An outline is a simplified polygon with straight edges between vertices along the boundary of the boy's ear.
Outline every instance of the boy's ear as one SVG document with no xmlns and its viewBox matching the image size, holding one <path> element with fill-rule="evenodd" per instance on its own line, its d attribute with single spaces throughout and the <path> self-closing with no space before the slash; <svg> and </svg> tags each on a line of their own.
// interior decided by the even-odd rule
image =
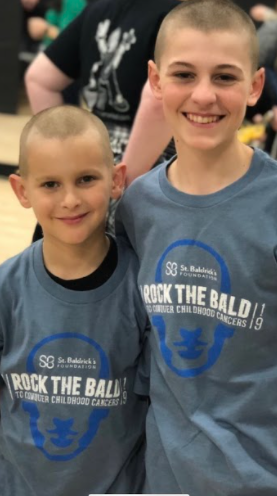
<svg viewBox="0 0 277 496">
<path fill-rule="evenodd" d="M 31 205 L 28 199 L 27 193 L 26 191 L 25 182 L 23 178 L 16 174 L 11 174 L 9 177 L 9 181 L 11 186 L 21 205 L 25 208 L 31 208 Z"/>
<path fill-rule="evenodd" d="M 148 77 L 150 86 L 155 97 L 160 100 L 162 99 L 159 71 L 157 65 L 153 62 L 155 61 L 150 60 L 148 63 Z"/>
<path fill-rule="evenodd" d="M 250 94 L 247 101 L 247 105 L 249 106 L 253 106 L 256 104 L 262 93 L 265 81 L 265 70 L 264 68 L 260 68 L 260 69 L 256 71 L 252 79 Z"/>
<path fill-rule="evenodd" d="M 126 176 L 126 165 L 123 163 L 119 163 L 113 167 L 113 182 L 112 187 L 111 198 L 115 199 L 119 199 L 122 196 L 125 184 Z"/>
</svg>

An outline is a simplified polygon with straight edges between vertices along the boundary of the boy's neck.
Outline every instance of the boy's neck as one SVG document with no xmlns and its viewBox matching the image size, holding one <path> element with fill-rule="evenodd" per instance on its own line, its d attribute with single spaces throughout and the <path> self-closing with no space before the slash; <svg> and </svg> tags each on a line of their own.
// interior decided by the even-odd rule
<svg viewBox="0 0 277 496">
<path fill-rule="evenodd" d="M 70 280 L 79 279 L 89 275 L 95 271 L 100 265 L 106 256 L 109 249 L 110 242 L 107 236 L 104 233 L 103 236 L 99 237 L 92 242 L 90 239 L 86 244 L 78 245 L 62 244 L 56 240 L 49 240 L 46 235 L 43 242 L 43 255 L 46 268 L 55 276 L 65 280 Z"/>
<path fill-rule="evenodd" d="M 177 189 L 185 193 L 193 195 L 206 195 L 214 193 L 230 185 L 239 179 L 246 173 L 250 166 L 253 154 L 253 150 L 248 146 L 238 143 L 238 147 L 234 144 L 227 149 L 210 151 L 209 153 L 201 150 L 185 150 L 179 146 L 177 150 L 178 155 L 176 160 L 170 166 L 168 172 L 168 178 L 171 184 Z"/>
</svg>

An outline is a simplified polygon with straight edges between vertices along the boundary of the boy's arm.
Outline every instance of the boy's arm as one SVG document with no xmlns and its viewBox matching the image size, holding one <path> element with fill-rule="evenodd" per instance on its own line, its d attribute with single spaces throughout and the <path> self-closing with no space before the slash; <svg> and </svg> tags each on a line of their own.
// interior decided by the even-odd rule
<svg viewBox="0 0 277 496">
<path fill-rule="evenodd" d="M 143 89 L 140 102 L 130 136 L 128 144 L 123 157 L 123 161 L 127 166 L 127 173 L 126 184 L 127 186 L 137 177 L 150 170 L 162 153 L 172 138 L 172 134 L 165 120 L 161 102 L 155 98 L 151 90 L 149 83 L 147 82 Z"/>
</svg>

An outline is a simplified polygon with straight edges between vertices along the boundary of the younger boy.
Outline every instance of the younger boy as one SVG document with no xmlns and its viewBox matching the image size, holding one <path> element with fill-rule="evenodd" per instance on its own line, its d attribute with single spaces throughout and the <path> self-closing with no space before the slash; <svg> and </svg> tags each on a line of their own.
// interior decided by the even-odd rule
<svg viewBox="0 0 277 496">
<path fill-rule="evenodd" d="M 276 496 L 277 480 L 277 359 L 276 323 L 277 319 L 277 226 L 275 216 L 277 205 L 277 163 L 260 150 L 254 150 L 238 141 L 237 131 L 243 120 L 247 105 L 255 105 L 263 88 L 264 69 L 257 70 L 258 49 L 255 30 L 251 20 L 243 11 L 228 0 L 192 0 L 183 3 L 166 17 L 158 35 L 154 62 L 149 62 L 149 78 L 154 93 L 162 102 L 165 115 L 174 135 L 178 155 L 135 182 L 127 191 L 118 209 L 118 233 L 127 234 L 140 259 L 139 285 L 152 323 L 151 340 L 152 352 L 150 390 L 151 404 L 147 418 L 146 493 L 185 493 L 191 496 Z"/>
<path fill-rule="evenodd" d="M 137 262 L 129 248 L 105 235 L 105 222 L 110 197 L 118 198 L 123 188 L 125 167 L 121 164 L 114 167 L 107 131 L 99 119 L 84 110 L 67 106 L 46 110 L 32 118 L 23 130 L 20 146 L 20 176 L 10 175 L 10 183 L 23 208 L 32 208 L 45 233 L 43 242 L 39 241 L 19 255 L 5 262 L 0 269 L 0 339 L 2 388 L 1 395 L 1 429 L 0 496 L 87 496 L 93 493 L 139 493 L 143 481 L 144 465 L 144 429 L 146 405 L 134 392 L 137 365 L 141 352 L 146 316 L 136 285 Z M 137 391 L 144 394 L 144 384 L 137 379 Z"/>
</svg>

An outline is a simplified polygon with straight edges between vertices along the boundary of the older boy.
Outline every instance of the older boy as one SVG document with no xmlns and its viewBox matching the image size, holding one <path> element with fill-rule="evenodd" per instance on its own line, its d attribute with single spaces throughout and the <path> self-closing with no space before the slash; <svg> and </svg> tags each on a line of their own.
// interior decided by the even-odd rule
<svg viewBox="0 0 277 496">
<path fill-rule="evenodd" d="M 88 112 L 74 107 L 56 107 L 38 114 L 29 121 L 22 133 L 20 149 L 20 176 L 12 175 L 10 181 L 14 191 L 23 207 L 33 209 L 44 231 L 44 239 L 3 264 L 0 269 L 0 337 L 2 388 L 1 395 L 1 443 L 0 478 L 1 496 L 87 496 L 92 493 L 139 493 L 144 477 L 144 429 L 146 405 L 134 392 L 137 365 L 141 352 L 146 316 L 136 285 L 136 260 L 129 248 L 105 235 L 105 220 L 110 197 L 117 198 L 122 192 L 125 167 L 121 164 L 114 167 L 107 131 L 99 119 Z M 137 391 L 144 394 L 144 386 L 137 376 Z"/>
<path fill-rule="evenodd" d="M 238 141 L 237 134 L 247 106 L 255 104 L 263 88 L 264 69 L 257 70 L 258 49 L 255 30 L 251 20 L 241 9 L 227 0 L 192 0 L 179 6 L 167 16 L 158 35 L 154 62 L 149 62 L 149 79 L 156 97 L 162 100 L 165 115 L 174 135 L 178 155 L 138 180 L 127 190 L 118 210 L 118 232 L 127 234 L 140 259 L 139 285 L 152 323 L 151 404 L 147 420 L 146 491 L 156 493 L 187 493 L 192 496 L 276 496 L 277 480 L 277 396 L 276 392 L 277 356 L 276 324 L 277 320 L 277 230 L 275 216 L 277 205 L 277 164 L 260 150 L 254 150 Z"/>
</svg>

